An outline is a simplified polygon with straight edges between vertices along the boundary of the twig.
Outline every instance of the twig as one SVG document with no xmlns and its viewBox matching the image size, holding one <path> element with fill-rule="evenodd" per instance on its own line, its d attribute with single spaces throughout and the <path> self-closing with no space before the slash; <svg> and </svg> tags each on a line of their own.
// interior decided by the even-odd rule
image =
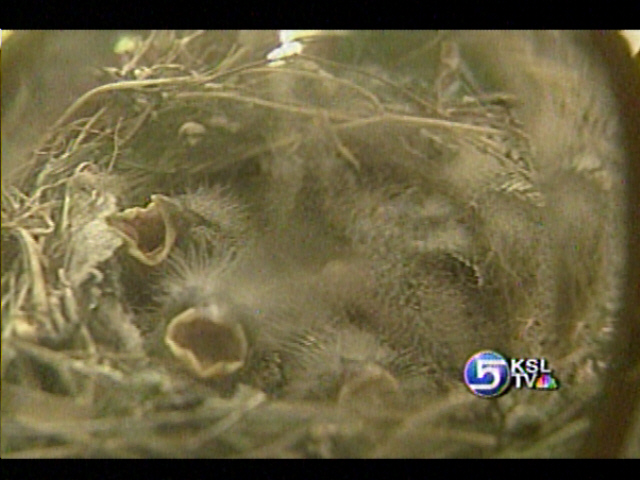
<svg viewBox="0 0 640 480">
<path fill-rule="evenodd" d="M 417 126 L 486 134 L 500 134 L 502 131 L 492 128 L 466 124 L 438 119 L 389 113 L 367 117 L 354 118 L 351 114 L 335 111 L 328 111 L 328 115 L 331 120 L 342 121 L 346 122 L 336 125 L 335 129 L 343 129 L 356 128 L 375 123 L 396 123 Z M 308 116 L 319 116 L 328 110 L 318 107 L 306 107 L 281 103 L 252 96 L 241 95 L 235 92 L 184 92 L 175 94 L 174 99 L 203 99 L 207 98 L 228 99 L 261 106 L 272 109 Z"/>
<path fill-rule="evenodd" d="M 90 100 L 100 94 L 117 91 L 132 90 L 155 86 L 173 85 L 177 85 L 193 83 L 195 84 L 207 81 L 207 79 L 194 78 L 193 76 L 185 76 L 181 77 L 143 80 L 134 80 L 111 83 L 97 87 L 85 93 L 69 107 L 51 128 L 52 133 L 56 131 L 69 120 L 69 118 Z"/>
<path fill-rule="evenodd" d="M 547 458 L 557 456 L 567 457 L 572 452 L 566 451 L 559 454 L 558 449 L 559 446 L 565 445 L 571 441 L 583 436 L 586 432 L 589 426 L 589 420 L 585 418 L 581 418 L 565 426 L 552 435 L 540 439 L 529 446 L 528 448 L 520 450 L 514 448 L 510 448 L 500 453 L 497 458 Z"/>
<path fill-rule="evenodd" d="M 188 450 L 196 450 L 204 444 L 227 430 L 242 420 L 246 413 L 256 408 L 265 402 L 267 398 L 263 392 L 258 392 L 242 404 L 242 406 L 232 411 L 212 426 L 199 434 L 187 440 L 185 445 Z"/>
<path fill-rule="evenodd" d="M 112 170 L 115 162 L 119 151 L 120 140 L 118 137 L 119 130 L 122 123 L 122 116 L 118 120 L 114 129 L 114 138 L 113 142 L 114 146 L 110 161 L 106 170 L 109 174 Z"/>
<path fill-rule="evenodd" d="M 418 96 L 404 87 L 384 78 L 367 71 L 351 66 L 342 64 L 331 60 L 302 53 L 296 57 L 310 60 L 320 64 L 330 65 L 342 69 L 346 69 L 362 75 L 377 81 L 384 85 L 391 87 L 397 90 L 402 94 L 415 102 L 415 103 L 424 107 L 433 114 L 438 113 L 435 105 L 425 99 Z"/>
<path fill-rule="evenodd" d="M 106 107 L 102 107 L 99 111 L 90 118 L 81 130 L 81 131 L 77 138 L 71 142 L 71 147 L 70 151 L 74 151 L 76 147 L 82 144 L 82 142 L 86 136 L 88 131 L 93 125 L 102 115 L 107 109 Z"/>
<path fill-rule="evenodd" d="M 4 452 L 1 458 L 8 459 L 43 459 L 48 458 L 52 459 L 69 458 L 76 458 L 81 457 L 85 448 L 84 444 L 72 444 L 68 445 L 48 447 L 39 447 L 11 452 Z"/>
<path fill-rule="evenodd" d="M 254 68 L 246 72 L 247 74 L 260 73 L 266 73 L 272 75 L 281 73 L 293 76 L 297 76 L 311 78 L 324 82 L 330 82 L 347 87 L 350 89 L 354 90 L 370 101 L 379 115 L 384 113 L 385 109 L 378 97 L 368 90 L 355 84 L 349 80 L 345 80 L 335 76 L 327 74 L 324 76 L 318 73 L 301 70 L 295 70 L 282 67 L 276 68 Z"/>
<path fill-rule="evenodd" d="M 151 46 L 158 32 L 153 30 L 151 33 L 143 43 L 137 50 L 133 57 L 123 67 L 120 72 L 122 76 L 128 75 L 128 72 L 135 68 L 138 62 L 145 54 Z"/>
<path fill-rule="evenodd" d="M 30 273 L 31 287 L 31 297 L 33 306 L 37 315 L 43 320 L 47 317 L 49 310 L 48 300 L 44 272 L 42 268 L 41 254 L 38 250 L 36 243 L 32 236 L 23 228 L 18 228 L 16 232 L 20 240 L 28 267 Z"/>
</svg>

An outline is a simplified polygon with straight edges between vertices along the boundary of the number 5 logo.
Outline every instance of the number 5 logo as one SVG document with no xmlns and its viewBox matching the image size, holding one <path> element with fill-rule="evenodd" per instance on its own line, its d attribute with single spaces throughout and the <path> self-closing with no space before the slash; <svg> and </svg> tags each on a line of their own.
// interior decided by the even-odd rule
<svg viewBox="0 0 640 480">
<path fill-rule="evenodd" d="M 500 367 L 504 367 L 504 361 L 498 360 L 493 360 L 479 359 L 476 364 L 478 380 L 482 380 L 488 373 L 493 379 L 490 384 L 475 384 L 473 385 L 476 390 L 491 390 L 500 385 L 503 375 Z"/>
<path fill-rule="evenodd" d="M 464 378 L 465 382 L 472 392 L 477 395 L 483 397 L 494 397 L 503 393 L 508 387 L 510 383 L 510 375 L 508 361 L 498 353 L 493 351 L 483 351 L 475 354 L 467 361 L 464 371 Z"/>
</svg>

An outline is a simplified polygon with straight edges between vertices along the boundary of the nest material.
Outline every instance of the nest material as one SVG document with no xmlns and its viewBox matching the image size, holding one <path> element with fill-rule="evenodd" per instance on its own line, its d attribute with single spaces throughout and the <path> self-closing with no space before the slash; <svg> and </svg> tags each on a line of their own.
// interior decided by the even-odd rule
<svg viewBox="0 0 640 480">
<path fill-rule="evenodd" d="M 481 92 L 458 75 L 455 43 L 434 37 L 422 53 L 434 58 L 433 76 L 419 83 L 304 54 L 269 63 L 262 48 L 237 43 L 232 35 L 215 32 L 155 33 L 133 50 L 121 69 L 108 71 L 112 81 L 82 96 L 59 120 L 33 159 L 29 176 L 16 186 L 2 188 L 2 456 L 217 457 L 559 456 L 574 454 L 588 425 L 584 410 L 597 393 L 611 311 L 592 313 L 602 302 L 599 259 L 609 253 L 599 240 L 587 244 L 588 273 L 595 276 L 578 283 L 574 305 L 593 295 L 592 309 L 565 326 L 559 342 L 554 316 L 558 304 L 553 235 L 537 227 L 549 218 L 535 150 L 517 116 L 517 98 L 500 92 Z M 548 355 L 563 387 L 555 394 L 517 391 L 493 402 L 477 400 L 460 385 L 461 368 L 467 356 L 489 346 L 517 356 Z M 205 307 L 233 304 L 237 323 L 226 330 L 240 344 L 233 360 L 209 367 L 216 375 L 190 374 L 176 357 L 176 322 Z M 181 335 L 180 356 L 195 366 L 207 335 Z"/>
</svg>

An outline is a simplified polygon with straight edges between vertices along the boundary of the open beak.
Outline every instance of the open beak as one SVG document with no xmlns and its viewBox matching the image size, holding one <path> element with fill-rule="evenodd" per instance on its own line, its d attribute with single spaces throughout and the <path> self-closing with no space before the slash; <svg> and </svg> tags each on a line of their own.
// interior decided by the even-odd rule
<svg viewBox="0 0 640 480">
<path fill-rule="evenodd" d="M 170 199 L 161 195 L 151 195 L 151 202 L 145 208 L 135 207 L 111 215 L 106 219 L 107 223 L 117 231 L 123 238 L 129 254 L 143 263 L 150 266 L 156 266 L 167 258 L 176 238 L 176 226 L 170 215 L 170 210 L 173 205 Z"/>
<path fill-rule="evenodd" d="M 238 322 L 230 322 L 225 320 L 225 315 L 217 306 L 213 305 L 205 309 L 197 308 L 189 308 L 172 319 L 167 328 L 165 335 L 165 342 L 175 357 L 181 361 L 193 373 L 202 378 L 217 378 L 230 375 L 244 366 L 248 348 L 247 342 L 243 327 Z"/>
</svg>

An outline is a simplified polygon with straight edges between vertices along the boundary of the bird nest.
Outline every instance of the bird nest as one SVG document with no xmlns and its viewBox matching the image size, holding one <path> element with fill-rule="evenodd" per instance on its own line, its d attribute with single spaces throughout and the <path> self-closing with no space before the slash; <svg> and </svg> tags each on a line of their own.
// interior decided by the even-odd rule
<svg viewBox="0 0 640 480">
<path fill-rule="evenodd" d="M 542 180 L 546 168 L 519 115 L 523 99 L 509 92 L 480 89 L 466 75 L 455 41 L 436 33 L 419 48 L 426 66 L 419 78 L 361 62 L 342 61 L 345 33 L 318 36 L 293 56 L 259 41 L 243 43 L 225 32 L 154 33 L 122 53 L 122 68 L 105 70 L 105 84 L 81 96 L 53 126 L 28 165 L 28 175 L 2 190 L 2 457 L 247 457 L 566 456 L 575 454 L 588 427 L 587 408 L 597 394 L 608 357 L 605 352 L 615 308 L 604 267 L 610 254 L 609 228 L 601 217 L 593 226 L 599 237 L 589 239 L 561 229 L 566 218 L 548 205 L 557 200 Z M 495 349 L 511 357 L 546 357 L 561 385 L 557 391 L 516 390 L 491 401 L 472 395 L 461 380 L 465 359 L 482 349 Z M 608 203 L 600 172 L 574 173 L 587 191 L 566 180 L 567 202 L 577 204 L 582 222 L 595 202 Z M 564 272 L 565 260 L 580 264 L 574 271 Z M 573 298 L 564 301 L 556 292 L 568 288 Z M 565 234 L 579 251 L 564 248 Z"/>
</svg>

